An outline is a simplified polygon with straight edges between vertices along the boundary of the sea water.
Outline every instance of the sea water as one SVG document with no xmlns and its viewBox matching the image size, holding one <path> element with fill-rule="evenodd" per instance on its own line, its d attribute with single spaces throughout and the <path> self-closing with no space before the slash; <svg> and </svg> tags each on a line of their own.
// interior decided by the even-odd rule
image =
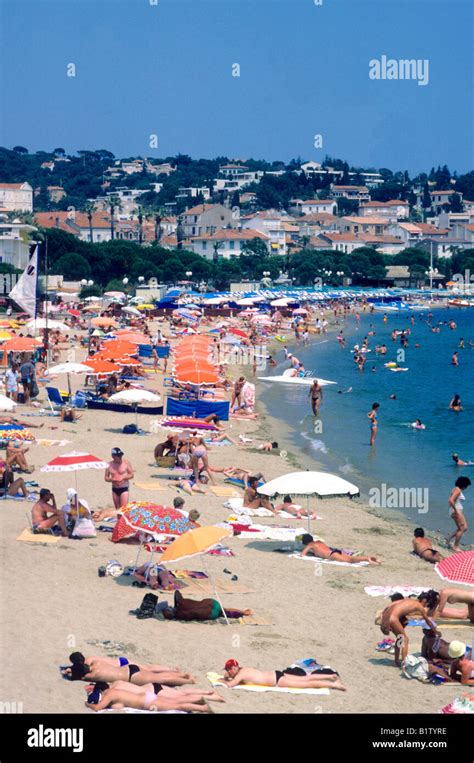
<svg viewBox="0 0 474 763">
<path fill-rule="evenodd" d="M 465 512 L 470 527 L 464 538 L 464 545 L 474 543 L 474 468 L 455 466 L 450 455 L 457 453 L 464 461 L 474 460 L 474 348 L 469 347 L 469 341 L 474 342 L 474 309 L 432 309 L 432 327 L 441 322 L 441 333 L 433 333 L 428 322 L 428 311 L 413 312 L 415 323 L 411 324 L 410 315 L 387 312 L 386 323 L 382 312 L 362 313 L 359 325 L 352 314 L 347 319 L 339 318 L 337 328 L 343 330 L 347 345 L 342 351 L 333 330 L 321 338 L 311 334 L 312 344 L 295 346 L 293 351 L 312 375 L 338 382 L 324 387 L 319 419 L 312 415 L 310 402 L 307 398 L 309 387 L 265 384 L 264 399 L 271 416 L 284 419 L 291 431 L 292 444 L 315 461 L 315 467 L 339 474 L 360 487 L 362 497 L 388 516 L 395 510 L 417 525 L 433 530 L 455 530 L 449 515 L 448 498 L 457 476 L 468 476 L 473 483 L 466 491 Z M 401 341 L 391 342 L 392 329 L 411 329 L 402 367 L 409 369 L 405 372 L 393 372 L 384 367 L 384 363 L 396 361 Z M 371 330 L 376 336 L 369 336 L 369 351 L 363 374 L 359 372 L 350 351 L 354 344 L 360 344 Z M 369 447 L 370 423 L 367 414 L 375 401 L 379 403 L 377 436 L 375 447 Z M 449 411 L 449 404 L 455 393 L 460 395 L 464 410 L 460 412 Z M 280 374 L 289 366 L 282 352 L 277 352 L 278 367 L 269 373 Z M 375 354 L 375 344 L 387 345 L 387 355 Z M 419 418 L 427 429 L 417 430 L 409 425 Z M 386 496 L 392 487 L 401 489 L 387 504 Z M 451 365 L 452 353 L 458 350 L 459 367 Z M 452 319 L 458 328 L 452 331 L 446 324 Z M 460 337 L 464 338 L 465 350 L 458 347 Z M 411 501 L 405 489 L 411 489 Z"/>
</svg>

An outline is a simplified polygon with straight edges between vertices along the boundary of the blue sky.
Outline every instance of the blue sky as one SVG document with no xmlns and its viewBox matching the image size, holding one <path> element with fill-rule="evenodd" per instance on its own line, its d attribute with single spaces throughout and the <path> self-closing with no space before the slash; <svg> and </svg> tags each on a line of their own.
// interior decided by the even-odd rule
<svg viewBox="0 0 474 763">
<path fill-rule="evenodd" d="M 164 156 L 183 152 L 195 157 L 230 156 L 288 160 L 297 156 L 318 161 L 328 153 L 356 165 L 407 169 L 413 173 L 444 163 L 461 172 L 472 169 L 473 60 L 473 8 L 469 0 L 155 0 L 106 0 L 2 0 L 0 15 L 0 111 L 0 144 L 11 148 L 19 143 L 33 151 L 61 146 L 67 150 L 108 148 L 120 157 L 133 155 Z M 422 87 L 415 81 L 369 79 L 369 61 L 383 56 L 396 59 L 429 59 L 429 84 Z M 149 148 L 149 135 L 158 135 L 158 149 Z M 323 148 L 314 148 L 314 135 L 322 134 Z M 76 77 L 67 77 L 67 64 L 75 64 Z M 240 77 L 232 77 L 232 64 L 240 64 Z"/>
</svg>

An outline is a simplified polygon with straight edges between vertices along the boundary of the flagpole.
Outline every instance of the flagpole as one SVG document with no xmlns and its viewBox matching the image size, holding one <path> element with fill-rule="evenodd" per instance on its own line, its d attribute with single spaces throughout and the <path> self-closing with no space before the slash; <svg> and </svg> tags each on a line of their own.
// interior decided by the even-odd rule
<svg viewBox="0 0 474 763">
<path fill-rule="evenodd" d="M 45 314 L 45 330 L 44 334 L 46 342 L 46 370 L 49 366 L 49 341 L 48 318 L 48 296 L 49 292 L 48 289 L 49 285 L 48 278 L 49 271 L 48 258 L 48 239 L 45 235 L 45 283 L 46 287 Z"/>
</svg>

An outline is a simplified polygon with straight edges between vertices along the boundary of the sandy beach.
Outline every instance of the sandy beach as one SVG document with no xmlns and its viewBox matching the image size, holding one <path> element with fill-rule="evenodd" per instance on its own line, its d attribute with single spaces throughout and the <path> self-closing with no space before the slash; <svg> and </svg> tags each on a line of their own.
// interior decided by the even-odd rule
<svg viewBox="0 0 474 763">
<path fill-rule="evenodd" d="M 67 664 L 69 654 L 77 649 L 87 655 L 126 656 L 132 661 L 157 661 L 191 670 L 199 687 L 210 689 L 205 672 L 220 672 L 230 656 L 242 664 L 267 670 L 282 669 L 299 659 L 313 657 L 338 671 L 348 691 L 332 691 L 329 696 L 309 696 L 221 689 L 227 704 L 212 706 L 215 713 L 434 713 L 463 692 L 459 684 L 435 686 L 404 679 L 393 663 L 393 656 L 374 651 L 383 636 L 374 621 L 376 611 L 383 608 L 389 600 L 367 596 L 364 585 L 408 585 L 440 588 L 442 582 L 431 565 L 410 554 L 412 530 L 406 522 L 380 517 L 358 500 L 333 499 L 311 503 L 322 519 L 312 522 L 312 531 L 330 544 L 381 556 L 384 565 L 350 569 L 295 559 L 273 551 L 285 543 L 231 538 L 227 544 L 235 553 L 235 557 L 198 556 L 181 565 L 225 577 L 223 570 L 228 568 L 252 593 L 221 595 L 225 606 L 251 609 L 271 625 L 166 622 L 153 619 L 140 621 L 127 613 L 139 605 L 146 591 L 131 587 L 131 578 L 98 578 L 98 567 L 115 558 L 125 565 L 135 561 L 137 546 L 110 543 L 110 533 L 98 532 L 96 538 L 77 540 L 61 538 L 55 543 L 27 543 L 14 540 L 27 525 L 26 512 L 31 512 L 31 502 L 2 501 L 1 564 L 2 645 L 2 701 L 22 703 L 24 713 L 86 713 L 84 683 L 63 681 L 58 666 Z M 54 417 L 33 418 L 34 423 L 44 422 L 43 430 L 35 430 L 39 437 L 71 440 L 71 444 L 61 448 L 33 444 L 27 457 L 36 468 L 32 478 L 55 493 L 60 506 L 68 487 L 74 486 L 74 474 L 41 474 L 40 468 L 59 453 L 85 450 L 108 461 L 111 448 L 119 444 L 135 468 L 135 483 L 151 483 L 160 471 L 154 464 L 153 449 L 163 434 L 122 435 L 122 427 L 133 420 L 133 415 L 86 410 L 77 424 L 64 424 Z M 229 445 L 210 448 L 210 464 L 217 467 L 236 466 L 263 473 L 267 479 L 308 466 L 298 454 L 277 455 L 257 452 L 255 448 Z M 111 507 L 110 488 L 100 471 L 91 470 L 77 473 L 79 494 L 95 509 Z M 255 422 L 232 419 L 229 433 L 234 439 L 243 434 L 256 439 L 284 436 L 277 421 L 269 418 L 259 404 L 260 418 Z M 211 494 L 190 496 L 184 496 L 187 509 L 198 508 L 202 525 L 220 522 L 232 513 L 222 505 L 225 499 Z M 167 479 L 157 479 L 162 490 L 148 490 L 132 485 L 130 498 L 171 505 L 178 492 Z M 441 628 L 446 639 L 472 642 L 474 627 L 467 624 Z M 270 518 L 256 519 L 260 524 L 297 526 L 304 532 L 306 520 Z M 409 627 L 410 653 L 419 653 L 422 634 L 420 627 Z M 162 374 L 150 375 L 149 388 L 162 393 Z M 152 416 L 140 416 L 140 427 L 150 429 Z M 19 405 L 18 416 L 34 411 Z M 158 592 L 160 600 L 171 600 L 171 594 Z M 222 475 L 216 475 L 216 484 L 223 484 Z"/>
</svg>

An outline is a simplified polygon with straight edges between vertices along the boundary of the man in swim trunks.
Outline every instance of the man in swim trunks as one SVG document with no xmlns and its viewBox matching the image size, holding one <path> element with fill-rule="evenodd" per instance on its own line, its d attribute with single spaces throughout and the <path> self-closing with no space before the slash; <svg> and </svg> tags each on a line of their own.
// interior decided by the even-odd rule
<svg viewBox="0 0 474 763">
<path fill-rule="evenodd" d="M 311 398 L 311 402 L 312 410 L 313 415 L 318 416 L 319 405 L 323 398 L 323 390 L 317 379 L 315 379 L 309 391 L 308 395 L 308 399 Z"/>
<path fill-rule="evenodd" d="M 309 533 L 302 536 L 302 542 L 304 546 L 301 556 L 306 556 L 310 554 L 323 559 L 354 564 L 361 562 L 366 562 L 377 565 L 381 564 L 380 560 L 374 556 L 351 555 L 345 553 L 340 549 L 330 547 L 321 540 L 315 540 Z"/>
<path fill-rule="evenodd" d="M 439 551 L 438 551 L 432 547 L 432 541 L 428 538 L 425 537 L 423 528 L 416 528 L 414 532 L 413 547 L 414 552 L 424 560 L 434 564 L 435 563 L 442 560 L 443 558 Z"/>
<path fill-rule="evenodd" d="M 439 595 L 439 603 L 436 616 L 444 618 L 468 619 L 474 624 L 474 592 L 456 588 L 445 588 L 440 590 Z M 448 604 L 460 604 L 468 605 L 461 608 L 445 606 Z"/>
<path fill-rule="evenodd" d="M 39 500 L 32 506 L 32 518 L 33 530 L 36 532 L 42 532 L 50 529 L 57 525 L 60 527 L 63 537 L 68 537 L 65 517 L 62 511 L 57 508 L 55 497 L 49 489 L 44 488 L 40 490 L 40 495 Z"/>
<path fill-rule="evenodd" d="M 261 686 L 304 689 L 313 688 L 327 688 L 345 691 L 345 687 L 336 673 L 322 674 L 318 671 L 308 674 L 301 668 L 287 668 L 282 671 L 275 670 L 269 671 L 262 671 L 252 668 L 241 667 L 235 659 L 229 659 L 225 665 L 224 681 L 230 689 L 241 684 L 253 684 Z"/>
<path fill-rule="evenodd" d="M 425 620 L 429 628 L 437 635 L 441 635 L 437 629 L 431 618 L 439 603 L 439 594 L 432 589 L 421 593 L 417 600 L 408 598 L 395 601 L 382 611 L 380 628 L 385 637 L 392 633 L 396 636 L 395 647 L 395 666 L 399 668 L 407 656 L 409 643 L 405 628 L 409 618 L 414 616 Z"/>
<path fill-rule="evenodd" d="M 274 512 L 274 508 L 268 498 L 258 494 L 257 489 L 260 477 L 254 476 L 248 478 L 248 483 L 244 492 L 243 505 L 244 507 L 254 509 L 261 508 L 265 508 L 273 512 Z"/>
<path fill-rule="evenodd" d="M 105 472 L 105 481 L 112 484 L 112 496 L 115 509 L 117 510 L 126 506 L 129 499 L 129 480 L 134 477 L 134 471 L 129 461 L 123 458 L 124 452 L 118 447 L 112 448 L 112 460 L 109 464 Z"/>
</svg>

